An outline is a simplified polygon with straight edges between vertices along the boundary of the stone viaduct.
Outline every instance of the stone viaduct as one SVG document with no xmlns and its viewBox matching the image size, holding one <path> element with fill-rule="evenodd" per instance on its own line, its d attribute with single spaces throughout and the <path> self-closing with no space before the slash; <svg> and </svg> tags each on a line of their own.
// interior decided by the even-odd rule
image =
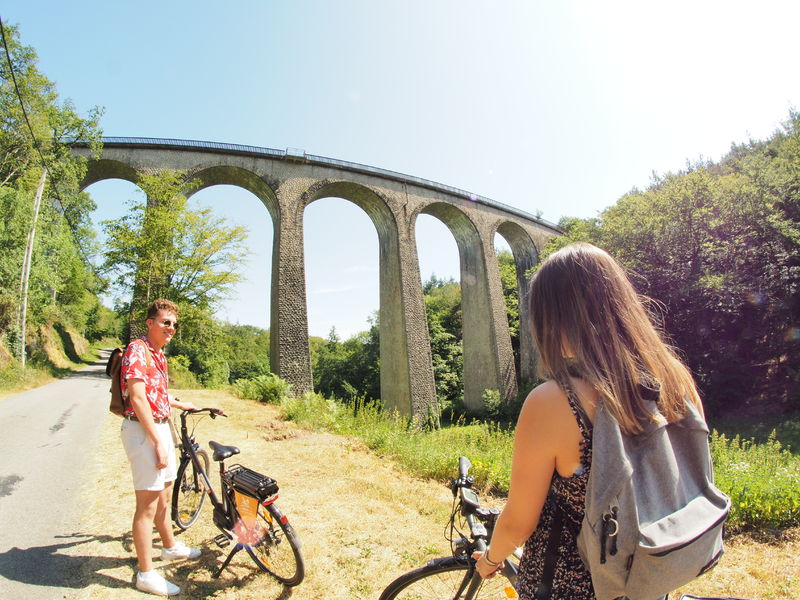
<svg viewBox="0 0 800 600">
<path fill-rule="evenodd" d="M 193 192 L 218 184 L 236 185 L 252 192 L 270 213 L 274 229 L 271 288 L 271 336 L 270 363 L 272 370 L 292 384 L 295 391 L 311 390 L 312 382 L 308 336 L 303 225 L 304 208 L 320 198 L 335 197 L 348 200 L 363 209 L 374 223 L 379 238 L 379 320 L 382 400 L 388 409 L 423 416 L 436 404 L 431 355 L 415 238 L 415 223 L 419 214 L 433 215 L 450 229 L 459 250 L 462 297 L 464 390 L 465 405 L 472 410 L 481 409 L 484 389 L 498 389 L 503 399 L 512 399 L 517 391 L 515 366 L 494 243 L 495 233 L 499 233 L 511 247 L 516 266 L 519 290 L 521 323 L 527 322 L 527 271 L 538 262 L 538 251 L 548 238 L 560 232 L 554 225 L 511 207 L 445 185 L 373 167 L 307 154 L 300 150 L 283 150 L 208 142 L 138 138 L 104 138 L 101 158 L 90 160 L 83 188 L 101 180 L 118 178 L 136 183 L 138 173 L 153 173 L 163 169 L 184 171 L 197 185 Z M 520 369 L 522 379 L 533 379 L 536 364 L 528 327 L 520 327 Z M 89 156 L 88 149 L 77 144 L 74 152 Z"/>
</svg>

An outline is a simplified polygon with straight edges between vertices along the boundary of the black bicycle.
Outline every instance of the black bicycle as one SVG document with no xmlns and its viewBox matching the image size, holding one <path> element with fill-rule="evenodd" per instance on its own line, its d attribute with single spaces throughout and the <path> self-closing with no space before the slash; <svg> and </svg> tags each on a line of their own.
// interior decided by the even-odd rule
<svg viewBox="0 0 800 600">
<path fill-rule="evenodd" d="M 453 508 L 449 521 L 446 537 L 451 542 L 452 556 L 433 559 L 424 566 L 404 574 L 389 584 L 380 596 L 380 600 L 412 599 L 419 600 L 431 599 L 476 600 L 491 598 L 517 598 L 515 587 L 518 569 L 517 564 L 507 559 L 503 567 L 494 578 L 482 579 L 476 569 L 472 554 L 477 551 L 484 552 L 490 539 L 499 513 L 497 509 L 482 509 L 477 493 L 472 489 L 474 479 L 467 474 L 472 465 L 466 457 L 459 457 L 458 478 L 450 481 L 449 486 L 453 494 Z M 462 533 L 465 523 L 469 529 L 469 536 Z"/>
<path fill-rule="evenodd" d="M 210 441 L 209 445 L 213 451 L 212 459 L 219 463 L 221 489 L 220 498 L 216 495 L 208 475 L 209 457 L 196 441 L 193 426 L 190 434 L 187 424 L 187 417 L 208 415 L 212 418 L 225 415 L 219 408 L 204 408 L 182 411 L 180 415 L 180 440 L 179 445 L 181 457 L 172 498 L 172 519 L 180 529 L 185 530 L 195 523 L 203 507 L 207 495 L 213 507 L 213 521 L 222 533 L 213 539 L 219 547 L 226 547 L 235 540 L 234 547 L 213 577 L 218 577 L 238 552 L 244 548 L 259 568 L 269 573 L 286 586 L 297 586 L 304 579 L 304 564 L 300 549 L 301 544 L 287 518 L 275 504 L 278 494 L 278 486 L 275 480 L 238 464 L 225 468 L 224 460 L 240 452 L 239 448 Z"/>
</svg>

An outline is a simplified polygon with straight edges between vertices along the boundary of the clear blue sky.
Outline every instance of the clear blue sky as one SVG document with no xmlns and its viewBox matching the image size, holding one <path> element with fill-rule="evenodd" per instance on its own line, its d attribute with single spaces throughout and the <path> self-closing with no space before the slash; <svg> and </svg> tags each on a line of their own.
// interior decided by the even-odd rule
<svg viewBox="0 0 800 600">
<path fill-rule="evenodd" d="M 566 215 L 592 217 L 633 187 L 646 188 L 653 172 L 677 171 L 700 157 L 718 159 L 735 142 L 768 137 L 800 102 L 797 35 L 800 2 L 615 1 L 497 2 L 418 0 L 399 2 L 138 1 L 132 2 L 4 0 L 2 20 L 20 25 L 23 42 L 38 49 L 41 69 L 82 112 L 97 104 L 107 109 L 102 122 L 105 135 L 197 139 L 279 148 L 304 148 L 307 152 L 381 167 L 453 185 L 555 221 Z M 325 336 L 334 324 L 343 337 L 366 328 L 366 319 L 377 307 L 377 236 L 366 214 L 344 200 L 324 199 L 306 209 L 306 263 L 311 334 Z M 220 310 L 221 318 L 269 327 L 268 294 L 272 232 L 267 213 L 251 194 L 222 186 L 197 193 L 196 200 L 249 227 L 253 252 L 242 284 Z M 458 278 L 458 259 L 454 239 L 440 222 L 426 215 L 419 224 L 419 249 L 424 280 L 432 273 Z M 136 188 L 119 182 L 104 182 L 88 188 L 98 205 L 97 220 L 119 214 Z"/>
</svg>

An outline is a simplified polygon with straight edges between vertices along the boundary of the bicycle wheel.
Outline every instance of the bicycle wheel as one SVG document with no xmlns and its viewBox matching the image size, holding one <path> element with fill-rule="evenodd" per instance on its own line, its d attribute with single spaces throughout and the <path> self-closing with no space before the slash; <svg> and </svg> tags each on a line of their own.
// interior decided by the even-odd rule
<svg viewBox="0 0 800 600">
<path fill-rule="evenodd" d="M 175 524 L 182 530 L 186 530 L 198 519 L 206 498 L 205 486 L 201 474 L 195 470 L 194 463 L 190 460 L 186 462 L 182 461 L 177 473 L 177 477 L 174 486 L 172 498 L 172 517 Z M 209 464 L 209 459 L 205 450 L 199 449 L 195 452 L 203 469 L 208 474 Z"/>
<path fill-rule="evenodd" d="M 260 525 L 264 530 L 264 534 L 258 543 L 244 546 L 256 564 L 263 570 L 269 573 L 286 586 L 296 586 L 304 579 L 304 565 L 300 549 L 301 544 L 288 520 L 273 503 L 267 506 L 259 505 L 258 512 L 258 520 Z"/>
<path fill-rule="evenodd" d="M 470 573 L 467 560 L 450 557 L 431 560 L 427 565 L 404 574 L 388 585 L 381 595 L 379 600 L 441 600 L 445 598 L 452 599 L 479 600 L 517 598 L 517 593 L 511 581 L 501 574 L 489 579 L 482 580 L 474 594 L 468 592 L 474 572 Z"/>
</svg>

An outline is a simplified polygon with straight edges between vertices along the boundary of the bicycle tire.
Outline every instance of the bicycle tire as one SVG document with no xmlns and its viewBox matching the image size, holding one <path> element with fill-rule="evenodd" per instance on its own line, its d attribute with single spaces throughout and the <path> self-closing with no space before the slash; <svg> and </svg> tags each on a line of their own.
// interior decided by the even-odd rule
<svg viewBox="0 0 800 600">
<path fill-rule="evenodd" d="M 482 600 L 490 598 L 516 598 L 517 594 L 511 581 L 504 575 L 499 573 L 494 577 L 482 581 L 480 587 L 474 595 L 467 596 L 468 584 L 471 578 L 468 561 L 462 558 L 445 557 L 432 560 L 426 565 L 402 575 L 389 584 L 380 596 L 379 600 L 440 600 L 444 598 L 471 600 Z M 457 595 L 459 588 L 463 588 L 461 593 Z"/>
<path fill-rule="evenodd" d="M 289 587 L 295 586 L 301 583 L 305 573 L 304 562 L 300 550 L 301 544 L 293 528 L 278 508 L 273 503 L 266 506 L 259 505 L 258 512 L 258 517 L 260 524 L 264 529 L 264 535 L 258 543 L 244 546 L 248 553 L 259 568 L 269 573 L 280 582 Z"/>
<path fill-rule="evenodd" d="M 201 475 L 196 472 L 193 461 L 182 461 L 177 473 L 172 496 L 172 520 L 180 530 L 186 530 L 196 522 L 204 505 L 206 497 L 205 486 Z M 209 458 L 205 450 L 197 449 L 196 454 L 204 470 L 208 474 L 209 464 Z"/>
</svg>

